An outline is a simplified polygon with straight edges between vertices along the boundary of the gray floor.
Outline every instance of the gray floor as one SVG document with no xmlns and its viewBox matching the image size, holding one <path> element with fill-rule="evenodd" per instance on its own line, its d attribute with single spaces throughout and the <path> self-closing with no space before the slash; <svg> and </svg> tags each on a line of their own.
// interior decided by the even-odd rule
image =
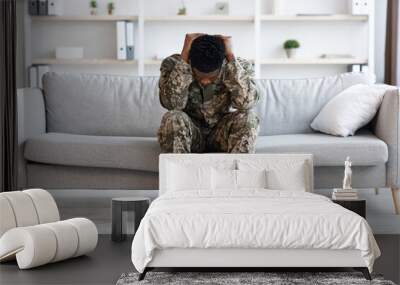
<svg viewBox="0 0 400 285">
<path fill-rule="evenodd" d="M 99 237 L 99 242 L 96 250 L 87 256 L 84 256 L 28 270 L 19 270 L 15 262 L 4 263 L 0 265 L 0 285 L 19 284 L 75 284 L 115 284 L 122 273 L 127 272 L 132 272 L 134 268 L 130 260 L 130 251 L 131 241 L 127 241 L 119 243 L 112 242 L 109 236 L 103 235 Z"/>
<path fill-rule="evenodd" d="M 0 265 L 0 285 L 17 284 L 115 284 L 121 274 L 125 272 L 129 272 L 134 270 L 130 260 L 130 240 L 120 243 L 111 242 L 109 236 L 100 236 L 98 246 L 96 250 L 88 256 L 81 257 L 29 270 L 18 270 L 16 263 L 14 262 L 5 263 Z M 375 265 L 375 272 L 384 274 L 385 278 L 393 281 L 398 284 L 400 277 L 400 235 L 378 235 L 376 238 L 382 252 L 382 257 L 378 259 Z"/>
</svg>

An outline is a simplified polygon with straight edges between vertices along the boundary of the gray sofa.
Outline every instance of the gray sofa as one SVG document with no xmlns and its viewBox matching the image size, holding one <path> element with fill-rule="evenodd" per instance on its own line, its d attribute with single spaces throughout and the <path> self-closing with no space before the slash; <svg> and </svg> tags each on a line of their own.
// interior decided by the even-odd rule
<svg viewBox="0 0 400 285">
<path fill-rule="evenodd" d="M 162 116 L 165 111 L 160 105 L 158 97 L 158 77 L 136 77 L 103 75 L 47 73 L 43 78 L 43 92 L 38 89 L 25 89 L 18 95 L 19 113 L 19 129 L 22 165 L 20 171 L 21 187 L 40 187 L 51 189 L 158 189 L 158 157 L 160 150 L 155 135 Z M 257 81 L 261 99 L 255 110 L 261 118 L 260 130 L 256 152 L 261 153 L 313 153 L 315 161 L 315 188 L 340 187 L 343 175 L 343 163 L 347 155 L 353 160 L 354 186 L 362 188 L 383 187 L 399 188 L 399 91 L 389 85 L 379 112 L 373 122 L 352 137 L 343 138 L 312 132 L 309 124 L 327 102 L 345 88 L 358 83 L 373 83 L 375 77 L 361 73 L 347 73 L 341 75 L 321 78 L 274 80 L 261 79 Z"/>
</svg>

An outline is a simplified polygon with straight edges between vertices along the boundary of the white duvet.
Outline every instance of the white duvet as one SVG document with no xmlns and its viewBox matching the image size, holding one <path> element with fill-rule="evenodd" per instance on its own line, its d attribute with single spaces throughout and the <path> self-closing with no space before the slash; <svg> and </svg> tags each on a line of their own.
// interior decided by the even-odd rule
<svg viewBox="0 0 400 285">
<path fill-rule="evenodd" d="M 282 248 L 297 249 L 359 249 L 367 266 L 371 272 L 374 261 L 379 256 L 380 252 L 368 223 L 363 218 L 352 212 L 343 208 L 322 196 L 305 192 L 283 191 L 249 189 L 232 192 L 221 193 L 217 196 L 204 193 L 199 194 L 195 191 L 174 192 L 165 194 L 154 201 L 142 221 L 134 238 L 132 246 L 132 262 L 138 271 L 142 272 L 148 263 L 152 260 L 154 249 L 177 248 L 269 248 L 278 249 Z"/>
</svg>

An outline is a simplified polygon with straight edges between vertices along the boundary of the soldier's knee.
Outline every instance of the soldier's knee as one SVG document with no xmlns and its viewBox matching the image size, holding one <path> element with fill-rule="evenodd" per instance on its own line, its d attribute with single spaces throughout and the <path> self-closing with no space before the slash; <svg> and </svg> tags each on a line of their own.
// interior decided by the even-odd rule
<svg viewBox="0 0 400 285">
<path fill-rule="evenodd" d="M 184 112 L 179 110 L 172 110 L 165 113 L 162 119 L 162 121 L 167 121 L 171 123 L 184 122 L 190 121 L 190 117 Z"/>
<path fill-rule="evenodd" d="M 185 113 L 182 111 L 177 110 L 173 110 L 166 113 L 165 113 L 162 119 L 161 124 L 159 131 L 159 133 L 170 134 L 178 133 L 182 131 L 183 130 L 188 129 L 190 128 L 191 120 L 189 116 Z"/>
<path fill-rule="evenodd" d="M 192 122 L 189 116 L 186 113 L 176 110 L 166 112 L 162 119 L 160 127 L 157 134 L 158 138 L 161 148 L 162 152 L 172 152 L 177 153 L 190 152 L 191 148 L 191 131 L 190 127 Z"/>
</svg>

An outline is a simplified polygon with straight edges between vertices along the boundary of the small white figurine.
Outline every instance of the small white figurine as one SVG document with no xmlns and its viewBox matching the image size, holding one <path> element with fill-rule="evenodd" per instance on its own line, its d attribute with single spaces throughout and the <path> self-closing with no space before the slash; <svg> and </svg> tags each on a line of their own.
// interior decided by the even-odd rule
<svg viewBox="0 0 400 285">
<path fill-rule="evenodd" d="M 343 182 L 343 189 L 349 190 L 353 188 L 351 186 L 352 182 L 352 172 L 351 168 L 352 162 L 350 161 L 350 157 L 347 157 L 345 163 L 344 179 Z"/>
</svg>

